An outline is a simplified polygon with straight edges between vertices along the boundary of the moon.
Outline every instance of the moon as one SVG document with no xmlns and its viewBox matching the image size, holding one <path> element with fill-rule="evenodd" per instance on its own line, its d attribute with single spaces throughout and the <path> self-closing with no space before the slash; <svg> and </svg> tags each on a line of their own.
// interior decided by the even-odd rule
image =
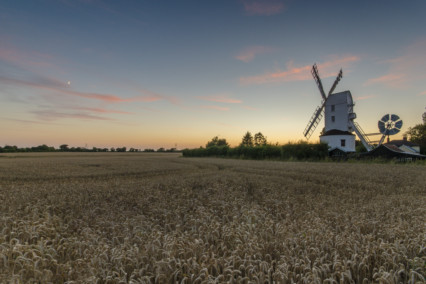
<svg viewBox="0 0 426 284">
<path fill-rule="evenodd" d="M 69 81 L 67 81 L 67 85 L 70 86 L 71 84 L 71 82 Z"/>
</svg>

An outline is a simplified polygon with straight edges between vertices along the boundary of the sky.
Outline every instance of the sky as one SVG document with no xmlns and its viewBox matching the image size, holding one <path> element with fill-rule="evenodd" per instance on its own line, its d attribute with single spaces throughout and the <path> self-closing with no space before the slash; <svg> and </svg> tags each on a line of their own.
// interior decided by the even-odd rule
<svg viewBox="0 0 426 284">
<path fill-rule="evenodd" d="M 238 145 L 246 132 L 262 132 L 270 142 L 283 144 L 304 139 L 303 132 L 314 110 L 321 102 L 321 96 L 309 70 L 317 63 L 326 94 L 341 67 L 344 75 L 334 92 L 350 90 L 355 101 L 356 120 L 366 133 L 378 133 L 377 123 L 384 114 L 398 114 L 404 122 L 401 133 L 391 138 L 400 139 L 408 127 L 421 123 L 426 104 L 426 0 L 327 1 L 293 0 L 192 0 L 170 1 L 162 0 L 118 1 L 96 0 L 1 0 L 0 5 L 0 145 L 35 146 L 43 144 L 56 147 L 62 144 L 78 147 L 177 148 L 181 149 L 203 146 L 214 136 L 226 139 L 233 146 Z M 318 142 L 323 120 L 309 141 Z"/>
</svg>

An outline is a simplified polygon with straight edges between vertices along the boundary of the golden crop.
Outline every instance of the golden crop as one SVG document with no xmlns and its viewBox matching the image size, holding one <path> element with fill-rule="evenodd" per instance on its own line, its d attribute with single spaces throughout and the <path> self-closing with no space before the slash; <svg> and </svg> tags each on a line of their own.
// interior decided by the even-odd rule
<svg viewBox="0 0 426 284">
<path fill-rule="evenodd" d="M 55 153 L 3 155 L 0 159 L 0 282 L 21 283 L 305 283 L 424 283 L 426 256 L 426 172 L 424 166 L 414 165 L 285 162 L 182 158 L 174 154 L 110 153 Z"/>
</svg>

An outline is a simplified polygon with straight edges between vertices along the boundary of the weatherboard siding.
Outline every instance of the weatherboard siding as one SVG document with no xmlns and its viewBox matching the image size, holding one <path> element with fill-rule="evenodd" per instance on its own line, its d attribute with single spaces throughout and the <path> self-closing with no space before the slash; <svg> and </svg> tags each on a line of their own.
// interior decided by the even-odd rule
<svg viewBox="0 0 426 284">
<path fill-rule="evenodd" d="M 344 91 L 336 94 L 332 94 L 328 97 L 325 108 L 325 132 L 330 130 L 335 129 L 343 131 L 349 131 L 349 123 L 348 117 L 352 110 L 352 103 L 353 105 L 352 97 L 350 91 Z"/>
</svg>

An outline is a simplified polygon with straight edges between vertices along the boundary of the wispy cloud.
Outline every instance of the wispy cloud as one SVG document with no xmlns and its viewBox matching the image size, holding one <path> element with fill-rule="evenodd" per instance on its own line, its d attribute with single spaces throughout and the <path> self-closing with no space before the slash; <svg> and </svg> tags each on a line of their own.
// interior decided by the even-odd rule
<svg viewBox="0 0 426 284">
<path fill-rule="evenodd" d="M 415 42 L 407 47 L 401 56 L 385 61 L 384 63 L 389 65 L 388 71 L 384 75 L 367 80 L 363 85 L 379 84 L 383 84 L 390 87 L 404 88 L 410 85 L 414 82 L 424 82 L 426 78 L 425 68 L 426 64 L 426 38 Z"/>
<path fill-rule="evenodd" d="M 122 98 L 118 96 L 111 94 L 106 94 L 83 92 L 73 90 L 68 87 L 66 83 L 53 79 L 47 78 L 39 79 L 36 81 L 29 81 L 11 78 L 4 77 L 0 76 L 0 82 L 2 83 L 16 86 L 34 88 L 39 90 L 48 91 L 54 93 L 58 93 L 67 95 L 97 100 L 109 103 L 136 102 L 136 101 L 143 102 L 151 102 L 158 101 L 164 99 L 160 96 L 156 95 L 146 95 L 138 96 L 130 98 Z"/>
<path fill-rule="evenodd" d="M 265 46 L 250 46 L 241 51 L 240 53 L 235 56 L 236 59 L 247 63 L 251 61 L 255 58 L 256 55 L 261 54 L 268 53 L 274 51 L 275 49 L 271 47 Z"/>
<path fill-rule="evenodd" d="M 42 124 L 42 125 L 46 124 L 50 124 L 52 123 L 40 121 L 25 120 L 21 119 L 8 118 L 4 117 L 0 117 L 0 119 L 4 120 L 17 122 L 25 124 Z"/>
<path fill-rule="evenodd" d="M 417 95 L 420 96 L 426 95 L 426 91 L 424 91 L 420 93 Z"/>
<path fill-rule="evenodd" d="M 87 111 L 91 112 L 100 113 L 125 114 L 133 114 L 130 112 L 116 110 L 113 110 L 101 108 L 97 108 L 83 107 L 74 107 L 71 109 Z"/>
<path fill-rule="evenodd" d="M 150 102 L 161 100 L 165 100 L 174 105 L 178 105 L 179 106 L 181 105 L 181 101 L 179 98 L 171 96 L 168 96 L 154 92 L 144 89 L 140 90 L 140 92 L 144 95 L 141 97 L 147 98 L 151 98 L 145 101 L 147 102 L 152 101 Z"/>
<path fill-rule="evenodd" d="M 213 106 L 201 106 L 201 108 L 205 109 L 209 109 L 221 111 L 227 111 L 231 110 L 227 107 Z"/>
<path fill-rule="evenodd" d="M 204 100 L 214 102 L 229 103 L 233 104 L 237 104 L 242 103 L 242 101 L 237 99 L 230 98 L 224 95 L 217 95 L 215 96 L 200 96 L 197 98 Z"/>
<path fill-rule="evenodd" d="M 281 13 L 285 10 L 285 7 L 282 1 L 278 0 L 242 0 L 243 5 L 245 10 L 248 15 L 261 15 L 268 16 Z"/>
<path fill-rule="evenodd" d="M 297 81 L 308 80 L 312 79 L 310 71 L 312 67 L 311 65 L 299 66 L 295 67 L 292 61 L 287 64 L 286 70 L 278 70 L 260 75 L 245 77 L 240 77 L 240 83 L 244 85 L 255 84 L 260 84 L 277 83 L 291 81 Z M 340 68 L 348 67 L 352 63 L 358 61 L 360 58 L 357 56 L 351 56 L 342 57 L 334 56 L 329 60 L 322 63 L 318 63 L 317 65 L 320 71 L 322 78 L 333 76 L 335 76 Z"/>
<path fill-rule="evenodd" d="M 406 81 L 406 76 L 403 74 L 387 74 L 385 75 L 367 80 L 364 84 L 366 86 L 374 84 L 379 83 L 389 84 L 395 86 L 395 85 L 399 85 Z"/>
<path fill-rule="evenodd" d="M 356 101 L 365 100 L 377 97 L 376 95 L 366 95 L 364 96 L 355 97 L 354 99 Z"/>
<path fill-rule="evenodd" d="M 85 113 L 77 113 L 63 112 L 59 112 L 55 110 L 41 110 L 39 111 L 33 111 L 32 113 L 36 115 L 40 120 L 47 121 L 51 121 L 59 119 L 70 118 L 74 119 L 95 120 L 101 120 L 106 121 L 106 120 L 110 121 L 114 119 L 105 117 L 97 116 Z"/>
<path fill-rule="evenodd" d="M 17 49 L 19 48 L 8 46 L 0 46 L 0 61 L 3 61 L 25 69 L 32 68 L 30 69 L 41 68 L 49 68 L 56 67 L 54 63 L 51 62 L 55 61 L 53 56 L 48 54 L 32 51 L 27 52 Z"/>
</svg>

